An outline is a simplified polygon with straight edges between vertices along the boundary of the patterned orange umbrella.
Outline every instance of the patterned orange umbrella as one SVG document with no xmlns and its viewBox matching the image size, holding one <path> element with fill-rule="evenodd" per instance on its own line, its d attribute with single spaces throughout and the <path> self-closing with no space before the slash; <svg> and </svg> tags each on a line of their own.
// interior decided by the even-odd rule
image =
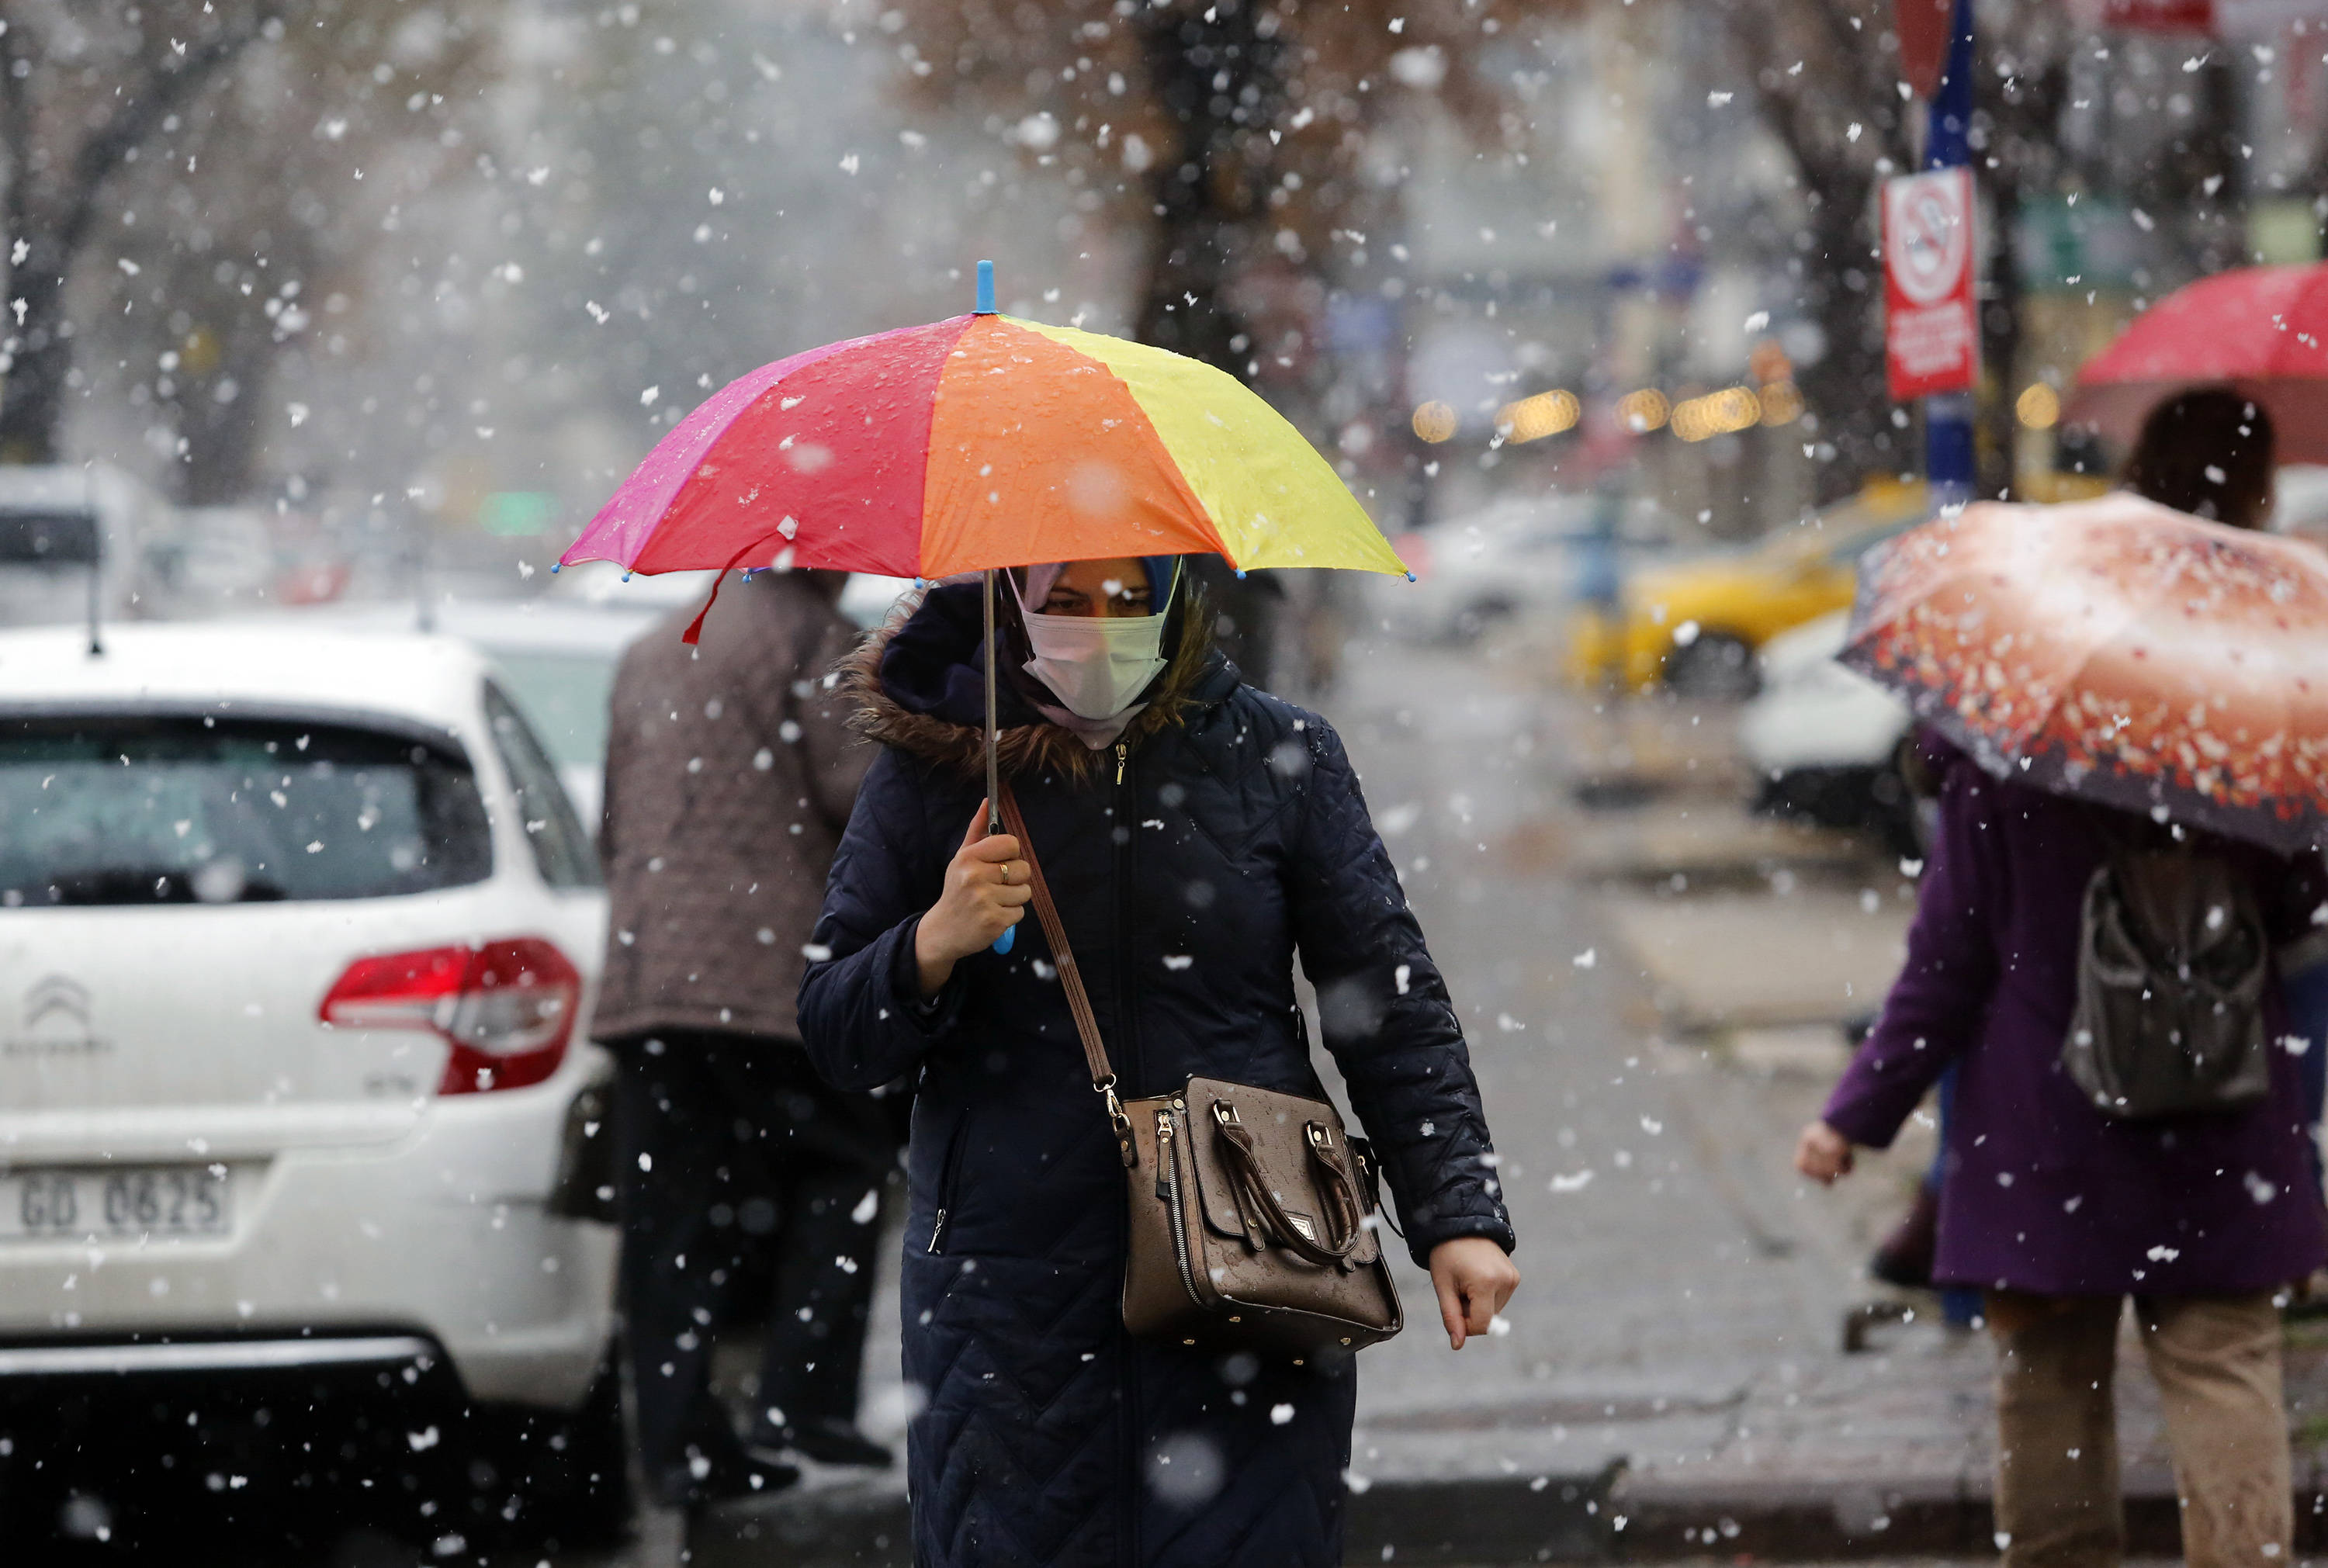
<svg viewBox="0 0 2328 1568">
<path fill-rule="evenodd" d="M 2328 835 L 2328 554 L 2293 540 L 2225 528 L 2122 493 L 2060 507 L 1975 504 L 1899 537 L 1866 559 L 1843 662 L 1893 690 L 1997 776 L 2214 830 L 2290 854 L 2319 846 Z"/>
</svg>

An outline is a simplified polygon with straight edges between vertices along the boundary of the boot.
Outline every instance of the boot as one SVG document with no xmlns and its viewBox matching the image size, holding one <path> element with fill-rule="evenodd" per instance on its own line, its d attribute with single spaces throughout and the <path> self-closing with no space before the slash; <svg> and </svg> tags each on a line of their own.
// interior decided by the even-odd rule
<svg viewBox="0 0 2328 1568">
<path fill-rule="evenodd" d="M 1904 1289 L 1931 1289 L 1937 1246 L 1938 1198 L 1929 1187 L 1920 1185 L 1910 1210 L 1873 1252 L 1868 1270 L 1875 1280 Z"/>
<path fill-rule="evenodd" d="M 795 1422 L 778 1431 L 755 1437 L 755 1453 L 790 1452 L 824 1464 L 885 1469 L 896 1462 L 892 1450 L 868 1438 L 847 1420 L 828 1417 Z"/>
</svg>

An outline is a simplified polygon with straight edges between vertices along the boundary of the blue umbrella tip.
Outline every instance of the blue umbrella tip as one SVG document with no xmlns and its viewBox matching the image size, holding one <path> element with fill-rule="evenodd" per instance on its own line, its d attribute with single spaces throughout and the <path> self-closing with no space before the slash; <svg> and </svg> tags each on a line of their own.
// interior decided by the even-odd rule
<svg viewBox="0 0 2328 1568">
<path fill-rule="evenodd" d="M 626 583 L 632 580 L 633 573 L 629 570 L 625 570 L 623 577 L 622 581 Z"/>
<path fill-rule="evenodd" d="M 1238 580 L 1244 580 L 1247 575 L 1244 569 L 1240 568 L 1234 570 L 1234 575 Z"/>
<path fill-rule="evenodd" d="M 1418 581 L 1416 574 L 1410 570 L 1404 573 L 1405 579 L 1411 583 Z"/>
<path fill-rule="evenodd" d="M 551 575 L 555 575 L 560 570 L 562 563 L 554 561 L 550 568 Z"/>
</svg>

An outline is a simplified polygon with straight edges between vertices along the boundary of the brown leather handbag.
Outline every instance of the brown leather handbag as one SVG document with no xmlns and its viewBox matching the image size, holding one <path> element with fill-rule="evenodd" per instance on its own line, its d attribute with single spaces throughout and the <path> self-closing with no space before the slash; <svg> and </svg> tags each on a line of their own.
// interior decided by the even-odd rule
<svg viewBox="0 0 2328 1568">
<path fill-rule="evenodd" d="M 1096 1092 L 1101 1094 L 1129 1180 L 1128 1258 L 1122 1302 L 1124 1325 L 1131 1335 L 1209 1347 L 1263 1349 L 1294 1356 L 1363 1347 L 1399 1333 L 1403 1316 L 1379 1238 L 1377 1167 L 1366 1141 L 1349 1139 L 1332 1103 L 1197 1075 L 1173 1094 L 1122 1102 L 1087 993 L 1015 800 L 1006 784 L 1000 792 L 1002 816 L 1029 867 L 1033 905 L 1051 948 Z"/>
</svg>

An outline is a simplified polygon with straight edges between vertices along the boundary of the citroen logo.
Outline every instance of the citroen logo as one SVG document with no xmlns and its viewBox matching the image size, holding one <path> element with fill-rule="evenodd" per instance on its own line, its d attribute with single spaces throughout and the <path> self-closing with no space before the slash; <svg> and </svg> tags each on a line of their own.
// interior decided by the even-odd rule
<svg viewBox="0 0 2328 1568">
<path fill-rule="evenodd" d="M 58 1014 L 70 1025 L 76 1025 L 85 1034 L 90 1020 L 90 1000 L 87 988 L 68 977 L 53 973 L 37 981 L 25 994 L 23 1020 L 26 1031 L 37 1031 L 44 1021 Z"/>
<path fill-rule="evenodd" d="M 21 1017 L 21 1033 L 0 1042 L 0 1054 L 11 1056 L 62 1056 L 89 1055 L 107 1050 L 108 1044 L 92 1030 L 91 998 L 86 987 L 67 976 L 52 973 L 34 983 L 24 994 Z"/>
</svg>

